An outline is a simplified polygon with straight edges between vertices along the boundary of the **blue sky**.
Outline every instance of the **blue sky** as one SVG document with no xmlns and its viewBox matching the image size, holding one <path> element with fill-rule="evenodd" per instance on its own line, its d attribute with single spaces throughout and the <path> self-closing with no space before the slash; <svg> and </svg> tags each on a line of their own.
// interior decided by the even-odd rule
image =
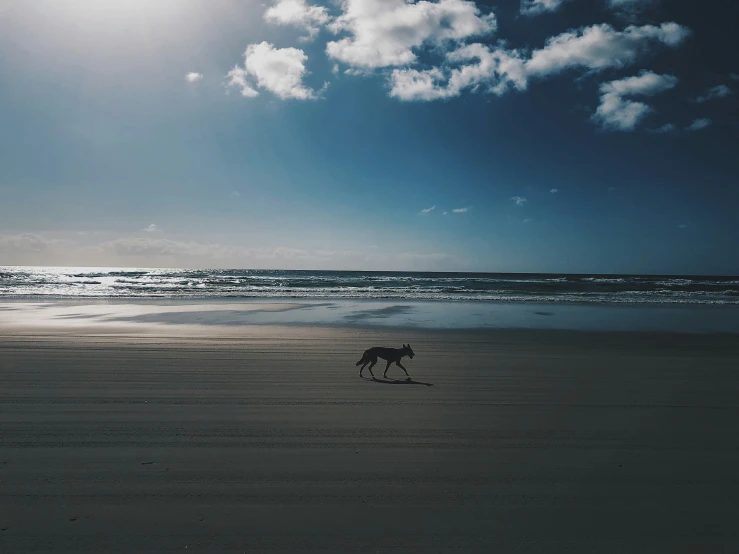
<svg viewBox="0 0 739 554">
<path fill-rule="evenodd" d="M 668 0 L 500 0 L 497 4 L 467 1 L 346 0 L 342 2 L 209 0 L 41 0 L 0 4 L 0 265 L 91 265 L 633 273 L 739 274 L 736 244 L 739 237 L 739 133 L 737 40 L 732 26 L 739 18 L 739 4 Z"/>
</svg>

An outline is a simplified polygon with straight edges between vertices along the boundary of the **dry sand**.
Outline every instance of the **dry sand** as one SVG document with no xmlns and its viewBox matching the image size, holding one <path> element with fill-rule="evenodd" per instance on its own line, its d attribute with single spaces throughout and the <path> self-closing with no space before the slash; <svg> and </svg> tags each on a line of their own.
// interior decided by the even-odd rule
<svg viewBox="0 0 739 554">
<path fill-rule="evenodd" d="M 252 327 L 222 339 L 223 328 L 173 337 L 151 334 L 116 336 L 0 333 L 0 487 L 0 553 L 37 552 L 397 552 L 735 552 L 739 551 L 739 372 L 739 339 L 735 336 L 576 333 L 549 331 L 421 331 Z M 398 345 L 409 340 L 418 356 L 405 364 L 418 384 L 380 383 L 359 379 L 354 363 L 370 344 Z"/>
</svg>

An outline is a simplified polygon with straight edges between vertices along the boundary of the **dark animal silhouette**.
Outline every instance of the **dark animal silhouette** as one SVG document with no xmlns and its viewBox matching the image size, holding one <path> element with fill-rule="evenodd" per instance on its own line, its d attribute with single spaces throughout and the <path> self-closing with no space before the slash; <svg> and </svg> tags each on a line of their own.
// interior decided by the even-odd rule
<svg viewBox="0 0 739 554">
<path fill-rule="evenodd" d="M 405 356 L 409 356 L 412 360 L 414 353 L 410 345 L 403 344 L 403 348 L 397 348 L 375 347 L 369 349 L 364 352 L 362 357 L 356 364 L 357 366 L 361 365 L 359 374 L 361 378 L 364 367 L 370 364 L 368 368 L 373 379 L 375 378 L 372 368 L 377 362 L 378 357 L 388 361 L 382 378 L 387 378 L 387 372 L 390 366 L 393 362 L 405 372 L 406 376 L 411 379 L 405 367 L 401 363 L 401 359 Z"/>
</svg>

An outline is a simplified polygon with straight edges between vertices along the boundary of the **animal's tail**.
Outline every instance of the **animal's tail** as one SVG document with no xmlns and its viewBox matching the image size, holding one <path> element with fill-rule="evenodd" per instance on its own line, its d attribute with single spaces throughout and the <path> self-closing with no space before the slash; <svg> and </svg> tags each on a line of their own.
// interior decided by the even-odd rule
<svg viewBox="0 0 739 554">
<path fill-rule="evenodd" d="M 362 358 L 354 365 L 358 366 L 360 365 L 364 362 L 368 351 L 365 351 L 362 356 Z"/>
</svg>

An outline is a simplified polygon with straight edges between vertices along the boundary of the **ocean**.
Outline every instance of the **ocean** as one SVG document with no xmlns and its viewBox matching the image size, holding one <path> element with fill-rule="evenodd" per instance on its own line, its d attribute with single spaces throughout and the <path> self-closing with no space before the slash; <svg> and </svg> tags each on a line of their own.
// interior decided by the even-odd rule
<svg viewBox="0 0 739 554">
<path fill-rule="evenodd" d="M 7 298 L 72 298 L 235 299 L 275 298 L 280 299 L 341 299 L 450 301 L 515 303 L 520 302 L 610 304 L 666 304 L 739 305 L 739 277 L 539 274 L 395 272 L 214 269 L 98 268 L 62 267 L 0 267 L 0 296 Z"/>
</svg>

